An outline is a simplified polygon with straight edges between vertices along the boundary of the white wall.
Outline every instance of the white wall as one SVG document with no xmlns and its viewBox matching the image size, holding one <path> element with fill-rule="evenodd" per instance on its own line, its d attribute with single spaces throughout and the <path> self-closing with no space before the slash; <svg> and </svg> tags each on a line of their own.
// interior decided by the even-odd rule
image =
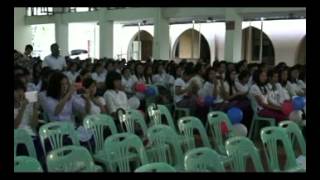
<svg viewBox="0 0 320 180">
<path fill-rule="evenodd" d="M 14 49 L 16 49 L 21 52 L 24 52 L 24 49 L 25 45 L 30 44 L 31 44 L 32 40 L 32 35 L 31 26 L 26 26 L 24 22 L 24 17 L 26 13 L 26 9 L 24 7 L 22 8 L 14 8 Z"/>
<path fill-rule="evenodd" d="M 286 62 L 290 66 L 294 65 L 296 58 L 298 49 L 301 41 L 306 34 L 306 20 L 275 20 L 271 21 L 264 21 L 263 27 L 263 31 L 271 40 L 274 47 L 275 53 L 275 64 L 276 64 L 282 61 Z M 261 25 L 260 21 L 251 22 L 252 26 L 260 29 Z M 249 22 L 243 22 L 242 27 L 243 29 L 249 26 Z"/>
</svg>

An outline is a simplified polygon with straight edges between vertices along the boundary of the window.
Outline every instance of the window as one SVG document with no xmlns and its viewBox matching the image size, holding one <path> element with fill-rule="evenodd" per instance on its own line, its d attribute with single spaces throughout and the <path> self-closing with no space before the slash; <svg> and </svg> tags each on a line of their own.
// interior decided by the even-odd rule
<svg viewBox="0 0 320 180">
<path fill-rule="evenodd" d="M 49 15 L 53 15 L 53 8 L 51 7 L 31 7 L 27 8 L 27 16 L 36 16 Z"/>
</svg>

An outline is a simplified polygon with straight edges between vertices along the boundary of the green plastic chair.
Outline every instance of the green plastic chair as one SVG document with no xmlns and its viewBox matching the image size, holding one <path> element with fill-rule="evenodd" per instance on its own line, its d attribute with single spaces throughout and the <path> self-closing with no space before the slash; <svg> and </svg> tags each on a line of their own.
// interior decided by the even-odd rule
<svg viewBox="0 0 320 180">
<path fill-rule="evenodd" d="M 256 137 L 256 133 L 259 132 L 258 125 L 262 122 L 266 122 L 270 124 L 270 126 L 275 126 L 276 124 L 276 122 L 274 118 L 265 117 L 258 115 L 258 105 L 255 98 L 251 96 L 247 96 L 250 101 L 253 112 L 253 117 L 250 128 L 249 133 L 249 138 L 252 139 Z"/>
<path fill-rule="evenodd" d="M 70 145 L 57 149 L 56 149 L 50 152 L 47 156 L 47 162 L 48 172 L 101 172 L 102 168 L 99 166 L 95 165 L 93 160 L 89 152 L 86 148 L 79 146 Z"/>
<path fill-rule="evenodd" d="M 39 130 L 39 133 L 42 146 L 43 149 L 46 156 L 45 141 L 48 138 L 53 151 L 54 150 L 63 147 L 63 136 L 66 135 L 71 139 L 73 145 L 80 145 L 78 136 L 77 135 L 74 127 L 72 123 L 68 122 L 62 122 L 59 121 L 55 122 L 51 122 L 41 126 Z"/>
<path fill-rule="evenodd" d="M 214 150 L 210 148 L 206 147 L 201 147 L 188 151 L 185 156 L 184 161 L 185 170 L 189 172 L 225 172 L 224 166 L 223 163 L 220 159 L 219 154 Z"/>
<path fill-rule="evenodd" d="M 199 132 L 202 142 L 203 146 L 211 148 L 211 147 L 208 136 L 206 132 L 205 128 L 202 123 L 201 120 L 196 117 L 191 116 L 187 116 L 179 119 L 178 126 L 181 134 L 182 134 L 185 136 L 187 144 L 187 150 L 190 150 L 196 147 L 195 144 L 194 134 L 194 130 L 196 130 Z"/>
<path fill-rule="evenodd" d="M 108 162 L 105 161 L 106 157 L 105 152 L 104 154 L 103 148 L 104 142 L 107 137 L 104 137 L 104 130 L 109 129 L 111 133 L 111 135 L 117 134 L 118 132 L 116 126 L 112 117 L 108 115 L 104 114 L 99 114 L 97 115 L 90 115 L 85 117 L 83 122 L 83 126 L 88 130 L 89 130 L 94 133 L 93 134 L 95 145 L 95 149 L 93 153 L 93 157 L 95 161 L 102 163 L 105 166 L 106 170 L 108 166 Z"/>
<path fill-rule="evenodd" d="M 217 149 L 217 151 L 221 154 L 226 155 L 226 152 L 224 142 L 225 144 L 222 132 L 221 125 L 224 122 L 226 124 L 229 131 L 228 135 L 226 136 L 230 137 L 235 136 L 235 134 L 233 130 L 232 125 L 228 117 L 224 112 L 220 111 L 213 111 L 209 113 L 208 112 L 207 118 L 208 116 L 208 122 L 211 133 L 214 137 L 214 139 L 213 139 L 216 145 Z"/>
<path fill-rule="evenodd" d="M 245 137 L 241 136 L 235 136 L 237 137 L 232 137 L 227 140 L 225 145 L 227 153 L 230 158 L 232 162 L 232 170 L 238 172 L 245 172 L 246 170 L 246 165 L 248 158 L 249 157 L 252 161 L 257 172 L 264 172 L 259 152 L 251 140 Z"/>
<path fill-rule="evenodd" d="M 281 171 L 278 156 L 278 150 L 277 141 L 279 141 L 283 144 L 286 156 L 286 164 L 284 170 L 285 171 L 290 171 L 288 172 L 297 171 L 305 171 L 300 167 L 298 166 L 295 157 L 291 142 L 286 132 L 283 128 L 279 127 L 266 127 L 261 130 L 261 137 L 263 144 L 268 163 L 269 169 L 274 172 L 278 172 Z"/>
<path fill-rule="evenodd" d="M 150 163 L 142 166 L 136 169 L 135 172 L 145 173 L 152 172 L 175 172 L 177 171 L 173 167 L 166 163 L 160 162 L 158 163 Z"/>
<path fill-rule="evenodd" d="M 142 113 L 138 110 L 132 109 L 128 109 L 126 113 L 122 115 L 121 120 L 125 125 L 128 133 L 129 132 L 135 134 L 136 134 L 136 124 L 138 124 L 141 129 L 143 133 L 143 136 L 146 136 L 147 132 L 147 125 L 145 121 Z"/>
<path fill-rule="evenodd" d="M 14 155 L 16 158 L 17 148 L 18 144 L 22 144 L 26 146 L 28 153 L 29 156 L 34 158 L 37 159 L 37 155 L 35 149 L 35 148 L 32 137 L 31 137 L 25 129 L 19 128 L 14 130 Z"/>
<path fill-rule="evenodd" d="M 176 168 L 178 170 L 183 170 L 183 153 L 179 143 L 177 143 L 178 139 L 178 136 L 174 130 L 170 127 L 166 125 L 158 124 L 160 125 L 155 125 L 149 128 L 148 131 L 148 139 L 149 139 L 152 146 L 152 147 L 156 149 L 155 152 L 154 156 L 156 156 L 151 159 L 156 159 L 156 162 L 164 162 L 169 164 Z M 173 148 L 173 150 L 168 152 L 168 148 L 165 148 L 168 146 Z"/>
<path fill-rule="evenodd" d="M 43 172 L 43 170 L 39 162 L 35 158 L 27 156 L 18 156 L 14 157 L 14 172 Z"/>
<path fill-rule="evenodd" d="M 104 145 L 104 151 L 107 157 L 106 161 L 109 161 L 109 168 L 111 172 L 115 172 L 118 168 L 120 173 L 121 172 L 131 172 L 130 165 L 130 161 L 135 161 L 138 166 L 147 164 L 148 163 L 148 159 L 142 142 L 140 138 L 134 134 L 130 133 L 121 133 L 110 136 L 106 139 Z"/>
<path fill-rule="evenodd" d="M 288 135 L 289 136 L 294 148 L 295 142 L 297 141 L 301 150 L 302 153 L 305 157 L 306 155 L 306 143 L 303 135 L 300 128 L 299 127 L 295 122 L 289 121 L 283 121 L 279 123 L 279 126 L 285 129 Z"/>
</svg>

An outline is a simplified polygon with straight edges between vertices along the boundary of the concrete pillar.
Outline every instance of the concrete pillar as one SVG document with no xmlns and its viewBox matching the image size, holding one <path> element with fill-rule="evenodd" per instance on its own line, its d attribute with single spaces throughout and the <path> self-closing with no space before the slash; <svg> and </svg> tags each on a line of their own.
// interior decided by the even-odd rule
<svg viewBox="0 0 320 180">
<path fill-rule="evenodd" d="M 107 58 L 114 58 L 113 55 L 113 25 L 114 25 L 113 21 L 105 20 L 104 16 L 105 12 L 104 14 L 105 11 L 101 10 L 100 13 L 99 27 L 100 27 L 99 33 L 100 35 L 100 58 L 106 57 Z"/>
<path fill-rule="evenodd" d="M 170 46 L 169 27 L 169 19 L 163 17 L 160 8 L 158 8 L 158 11 L 154 19 L 154 30 L 153 49 L 153 58 L 156 59 L 160 59 L 169 60 L 170 56 Z"/>
<path fill-rule="evenodd" d="M 226 61 L 233 62 L 237 62 L 241 60 L 241 54 L 242 48 L 241 50 L 242 42 L 242 17 L 232 8 L 226 8 L 225 16 L 226 22 L 226 30 L 225 43 L 224 58 Z"/>
<path fill-rule="evenodd" d="M 56 14 L 55 17 L 56 17 L 55 30 L 55 34 L 56 44 L 57 42 L 61 50 L 60 53 L 60 55 L 64 56 L 69 55 L 68 44 L 68 23 L 64 22 L 61 14 Z"/>
</svg>

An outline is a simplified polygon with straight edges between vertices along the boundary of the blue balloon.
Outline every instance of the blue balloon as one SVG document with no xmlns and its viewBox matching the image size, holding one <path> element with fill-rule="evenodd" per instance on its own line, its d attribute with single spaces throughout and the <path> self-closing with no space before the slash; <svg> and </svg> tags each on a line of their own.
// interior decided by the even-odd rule
<svg viewBox="0 0 320 180">
<path fill-rule="evenodd" d="M 232 124 L 237 124 L 241 122 L 243 118 L 243 113 L 241 109 L 234 107 L 230 109 L 229 109 L 227 113 L 230 120 Z"/>
<path fill-rule="evenodd" d="M 210 106 L 214 103 L 215 97 L 211 96 L 205 96 L 204 100 L 204 104 L 207 106 Z"/>
<path fill-rule="evenodd" d="M 155 96 L 156 95 L 156 91 L 155 88 L 151 87 L 148 87 L 145 92 L 146 95 L 151 96 Z"/>
<path fill-rule="evenodd" d="M 298 96 L 300 97 L 295 97 L 293 100 L 293 106 L 294 110 L 302 110 L 305 106 L 305 101 L 306 101 L 304 97 Z"/>
</svg>

